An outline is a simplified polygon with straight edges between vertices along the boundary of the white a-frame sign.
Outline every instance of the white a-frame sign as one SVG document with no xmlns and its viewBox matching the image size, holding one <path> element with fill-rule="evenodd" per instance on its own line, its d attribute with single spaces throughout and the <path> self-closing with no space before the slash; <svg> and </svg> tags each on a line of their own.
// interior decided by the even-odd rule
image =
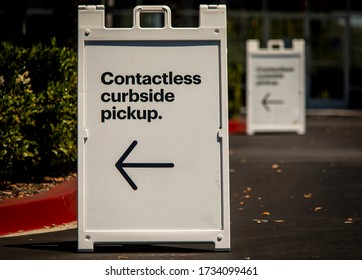
<svg viewBox="0 0 362 280">
<path fill-rule="evenodd" d="M 298 39 L 293 39 L 291 48 L 285 48 L 283 40 L 269 40 L 267 44 L 267 48 L 261 48 L 259 40 L 248 40 L 246 44 L 247 76 L 247 134 L 251 135 L 257 132 L 295 132 L 299 134 L 305 134 L 305 44 L 304 40 Z"/>
<path fill-rule="evenodd" d="M 103 6 L 79 6 L 79 52 L 78 127 L 79 141 L 78 178 L 79 205 L 78 228 L 78 247 L 80 251 L 92 251 L 96 243 L 171 243 L 175 242 L 198 243 L 210 242 L 215 244 L 215 250 L 229 250 L 230 246 L 227 86 L 226 31 L 226 7 L 222 5 L 200 5 L 200 26 L 196 28 L 173 28 L 171 24 L 171 10 L 166 6 L 137 6 L 134 10 L 134 24 L 132 28 L 106 28 L 104 24 L 105 16 Z M 142 28 L 142 13 L 159 13 L 163 18 L 163 27 Z"/>
</svg>

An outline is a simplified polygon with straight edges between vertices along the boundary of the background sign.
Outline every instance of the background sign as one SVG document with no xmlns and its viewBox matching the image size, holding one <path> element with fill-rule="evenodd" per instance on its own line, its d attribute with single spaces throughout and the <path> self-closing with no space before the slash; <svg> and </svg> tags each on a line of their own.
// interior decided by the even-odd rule
<svg viewBox="0 0 362 280">
<path fill-rule="evenodd" d="M 105 29 L 103 24 L 104 10 L 99 6 L 80 6 L 79 93 L 79 134 L 84 136 L 79 140 L 79 250 L 92 250 L 95 242 L 214 242 L 216 249 L 229 250 L 229 200 L 227 110 L 225 6 L 201 6 L 200 14 L 203 19 L 200 28 L 173 29 L 170 25 L 170 11 L 166 6 L 136 7 L 134 17 L 139 19 L 140 12 L 160 12 L 165 14 L 165 28 L 140 28 L 137 20 L 133 29 Z M 210 21 L 209 16 L 217 21 Z"/>
<path fill-rule="evenodd" d="M 280 40 L 270 40 L 266 49 L 259 48 L 259 41 L 255 40 L 248 40 L 247 46 L 247 134 L 253 134 L 256 132 L 279 132 L 294 131 L 300 134 L 305 133 L 305 74 L 304 51 L 304 40 L 293 40 L 293 47 L 289 49 L 284 48 L 284 43 Z"/>
</svg>

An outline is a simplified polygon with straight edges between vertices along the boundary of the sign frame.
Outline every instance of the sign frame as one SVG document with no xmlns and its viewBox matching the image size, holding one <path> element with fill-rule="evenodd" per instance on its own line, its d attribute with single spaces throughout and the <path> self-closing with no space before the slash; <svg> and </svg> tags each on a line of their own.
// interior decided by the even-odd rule
<svg viewBox="0 0 362 280">
<path fill-rule="evenodd" d="M 211 243 L 215 244 L 215 250 L 226 251 L 230 249 L 229 166 L 228 113 L 226 31 L 226 5 L 200 5 L 200 26 L 196 28 L 172 28 L 171 23 L 171 10 L 166 6 L 136 6 L 133 12 L 134 20 L 133 28 L 105 28 L 105 11 L 103 5 L 81 5 L 78 9 L 79 28 L 78 33 L 78 251 L 83 252 L 93 252 L 95 244 L 112 243 L 124 244 L 129 243 Z M 155 42 L 160 45 L 180 42 L 187 45 L 211 43 L 217 47 L 218 75 L 219 79 L 217 92 L 218 104 L 217 129 L 213 137 L 219 147 L 219 154 L 220 158 L 218 174 L 219 201 L 218 206 L 220 226 L 211 229 L 197 228 L 184 229 L 180 230 L 172 228 L 168 229 L 128 228 L 104 228 L 95 226 L 98 222 L 92 222 L 92 227 L 89 226 L 92 215 L 96 216 L 99 209 L 88 201 L 89 195 L 92 191 L 90 182 L 89 167 L 87 146 L 91 139 L 95 137 L 97 132 L 91 130 L 91 121 L 87 112 L 89 104 L 88 100 L 87 83 L 91 83 L 87 73 L 89 66 L 97 63 L 87 61 L 87 47 L 98 44 L 107 46 L 111 44 L 117 46 L 123 42 L 129 42 L 143 46 L 149 42 Z M 122 151 L 119 160 L 112 166 L 119 176 L 129 183 L 133 190 L 137 190 L 138 186 L 127 173 L 130 168 L 143 168 L 172 169 L 177 170 L 178 165 L 171 160 L 154 160 L 157 162 L 132 162 L 130 154 L 142 147 L 136 147 L 138 139 L 134 139 L 131 143 L 123 143 L 127 149 Z M 164 27 L 145 28 L 141 27 L 141 13 L 164 13 Z M 103 217 L 111 222 L 113 217 Z M 204 200 L 208 199 L 207 192 Z M 143 211 L 151 211 L 147 209 Z"/>
<path fill-rule="evenodd" d="M 266 48 L 261 48 L 259 40 L 247 40 L 246 45 L 247 79 L 247 126 L 246 131 L 248 135 L 252 135 L 258 132 L 295 132 L 301 135 L 305 133 L 305 45 L 304 39 L 292 39 L 292 48 L 286 48 L 283 40 L 268 40 Z"/>
</svg>

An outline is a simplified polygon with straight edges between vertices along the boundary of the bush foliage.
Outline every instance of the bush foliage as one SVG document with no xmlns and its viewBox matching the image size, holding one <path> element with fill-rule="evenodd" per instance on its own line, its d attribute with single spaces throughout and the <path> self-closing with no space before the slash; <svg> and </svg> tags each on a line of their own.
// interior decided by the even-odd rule
<svg viewBox="0 0 362 280">
<path fill-rule="evenodd" d="M 0 140 L 0 165 L 1 179 L 10 178 L 21 178 L 41 176 L 53 173 L 60 174 L 72 171 L 76 168 L 76 135 L 77 65 L 77 56 L 75 51 L 71 49 L 58 47 L 54 38 L 49 45 L 38 44 L 28 48 L 18 47 L 6 42 L 0 44 Z"/>
<path fill-rule="evenodd" d="M 0 180 L 24 179 L 48 175 L 60 175 L 76 170 L 77 152 L 76 130 L 77 112 L 76 106 L 77 96 L 77 53 L 72 49 L 57 46 L 54 38 L 49 45 L 37 44 L 29 48 L 19 47 L 3 41 L 0 46 Z M 231 117 L 239 115 L 241 100 L 241 65 L 231 64 L 229 68 L 229 113 Z"/>
<path fill-rule="evenodd" d="M 231 63 L 229 63 L 228 68 L 228 91 L 229 117 L 232 118 L 236 118 L 240 117 L 241 111 L 241 107 L 243 102 L 242 97 L 242 82 L 243 68 L 241 64 Z"/>
</svg>

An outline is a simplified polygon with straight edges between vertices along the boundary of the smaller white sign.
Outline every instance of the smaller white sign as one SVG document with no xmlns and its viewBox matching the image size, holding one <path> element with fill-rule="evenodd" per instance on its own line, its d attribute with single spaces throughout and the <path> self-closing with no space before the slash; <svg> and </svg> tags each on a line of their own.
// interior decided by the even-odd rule
<svg viewBox="0 0 362 280">
<path fill-rule="evenodd" d="M 260 48 L 258 40 L 247 40 L 247 134 L 251 135 L 257 132 L 296 132 L 299 134 L 305 134 L 305 73 L 304 40 L 292 40 L 292 48 L 285 48 L 282 40 L 272 40 L 268 41 L 267 48 Z"/>
</svg>

